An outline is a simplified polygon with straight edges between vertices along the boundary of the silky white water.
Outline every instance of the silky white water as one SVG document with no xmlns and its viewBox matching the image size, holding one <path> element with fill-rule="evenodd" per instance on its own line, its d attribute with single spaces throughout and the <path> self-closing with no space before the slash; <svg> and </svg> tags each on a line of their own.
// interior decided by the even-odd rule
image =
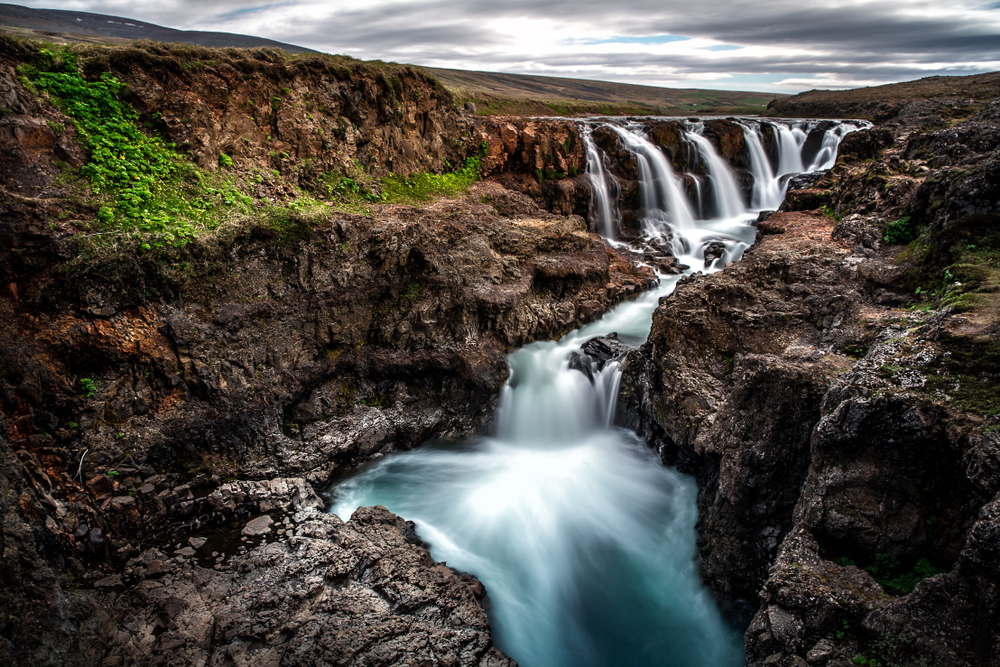
<svg viewBox="0 0 1000 667">
<path fill-rule="evenodd" d="M 648 335 L 650 316 L 658 298 L 673 289 L 672 277 L 661 288 L 617 309 L 606 318 L 557 341 L 534 343 L 510 355 L 511 376 L 501 398 L 495 437 L 426 445 L 418 450 L 385 457 L 337 486 L 332 510 L 345 519 L 360 505 L 380 504 L 416 523 L 419 535 L 431 545 L 432 557 L 479 576 L 489 593 L 494 641 L 524 667 L 643 665 L 699 667 L 735 667 L 743 663 L 740 634 L 723 622 L 711 596 L 700 584 L 695 557 L 696 490 L 693 480 L 665 467 L 634 433 L 609 425 L 620 371 L 613 361 L 590 382 L 584 374 L 568 367 L 568 357 L 588 338 L 615 330 L 626 340 L 638 343 Z"/>
<path fill-rule="evenodd" d="M 710 593 L 701 585 L 696 564 L 696 490 L 693 480 L 663 465 L 634 433 L 611 425 L 621 368 L 614 360 L 591 379 L 570 367 L 570 360 L 591 337 L 617 332 L 623 343 L 638 347 L 646 338 L 658 299 L 671 293 L 678 277 L 661 277 L 659 288 L 613 309 L 600 320 L 556 340 L 531 344 L 509 355 L 510 377 L 501 394 L 494 436 L 435 443 L 374 461 L 334 487 L 331 510 L 346 519 L 358 506 L 380 504 L 415 523 L 435 559 L 478 576 L 488 589 L 495 644 L 525 667 L 735 667 L 743 664 L 741 633 L 724 622 Z M 732 175 L 707 140 L 692 139 L 708 168 L 718 218 L 697 220 L 666 157 L 638 129 L 612 126 L 637 157 L 645 233 L 669 237 L 679 260 L 695 271 L 713 271 L 739 258 L 754 239 L 756 210 L 741 203 Z M 724 243 L 723 257 L 706 267 L 703 257 L 707 244 Z M 609 207 L 597 206 L 602 220 L 615 219 Z M 607 177 L 599 164 L 589 172 L 603 183 Z M 591 160 L 602 159 L 590 141 Z"/>
<path fill-rule="evenodd" d="M 613 207 L 606 177 L 603 166 L 603 157 L 598 150 L 591 136 L 591 127 L 583 127 L 582 135 L 587 155 L 588 173 L 592 186 L 593 205 L 596 210 L 597 228 L 602 237 L 610 239 L 616 238 L 616 221 L 613 215 Z"/>
</svg>

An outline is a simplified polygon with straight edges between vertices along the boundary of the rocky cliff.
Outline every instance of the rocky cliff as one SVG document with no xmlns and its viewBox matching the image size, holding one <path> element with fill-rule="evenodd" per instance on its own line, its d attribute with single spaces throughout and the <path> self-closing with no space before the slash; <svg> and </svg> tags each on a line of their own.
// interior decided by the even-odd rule
<svg viewBox="0 0 1000 667">
<path fill-rule="evenodd" d="M 322 56 L 140 44 L 56 52 L 6 39 L 0 63 L 0 510 L 0 585 L 10 603 L 0 610 L 0 657 L 13 664 L 153 664 L 172 656 L 192 664 L 308 662 L 510 664 L 491 644 L 479 583 L 431 560 L 406 521 L 374 508 L 344 522 L 322 513 L 316 491 L 347 468 L 386 452 L 487 427 L 506 371 L 503 353 L 534 338 L 559 335 L 650 285 L 653 275 L 602 244 L 581 218 L 590 202 L 580 131 L 570 123 L 535 119 L 477 119 L 457 107 L 434 81 L 413 68 Z M 910 98 L 881 113 L 878 127 L 848 136 L 836 169 L 814 181 L 796 181 L 784 210 L 761 223 L 758 242 L 743 261 L 716 274 L 685 279 L 657 311 L 650 341 L 628 361 L 620 417 L 699 483 L 701 556 L 705 579 L 745 624 L 748 664 L 998 664 L 997 536 L 1000 447 L 997 411 L 997 108 Z M 68 66 L 93 84 L 113 77 L 115 97 L 136 111 L 133 123 L 185 156 L 169 170 L 175 190 L 135 196 L 194 221 L 170 228 L 153 212 L 119 207 L 121 195 L 84 178 L 97 150 L 65 101 L 46 91 L 42 75 Z M 490 178 L 451 198 L 420 204 L 422 186 L 462 166 Z M 596 131 L 626 203 L 637 195 L 635 165 L 610 134 Z M 729 120 L 708 122 L 705 133 L 736 169 L 747 166 L 742 130 Z M 671 123 L 661 122 L 650 135 L 679 167 L 689 161 Z M 164 200 L 183 192 L 186 205 Z"/>
<path fill-rule="evenodd" d="M 406 523 L 382 510 L 361 512 L 346 524 L 317 512 L 321 490 L 336 474 L 384 452 L 488 428 L 507 369 L 504 353 L 528 340 L 560 335 L 655 282 L 650 269 L 639 268 L 591 234 L 572 206 L 543 210 L 533 199 L 494 182 L 476 183 L 467 193 L 415 206 L 407 198 L 437 173 L 481 157 L 484 172 L 499 171 L 521 183 L 537 170 L 567 169 L 575 139 L 564 127 L 512 121 L 500 127 L 476 125 L 431 78 L 407 67 L 268 51 L 213 50 L 149 44 L 61 51 L 58 54 L 29 43 L 6 40 L 0 57 L 0 514 L 3 516 L 1 586 L 10 603 L 0 612 L 0 661 L 6 664 L 396 663 L 432 659 L 462 666 L 511 664 L 494 649 L 480 601 L 484 587 L 470 578 L 433 563 Z M 150 193 L 123 186 L 101 189 L 85 178 L 103 148 L 92 141 L 96 129 L 74 116 L 70 93 L 46 94 L 45 75 L 67 73 L 74 93 L 113 90 L 108 104 L 127 103 L 125 121 L 114 127 L 121 141 L 106 163 L 130 169 L 128 161 L 113 162 L 148 144 L 121 126 L 136 124 L 181 154 Z M 383 204 L 382 184 L 390 182 L 405 194 Z M 149 213 L 155 205 L 182 212 L 165 220 Z M 128 213 L 125 191 L 150 209 Z M 176 189 L 186 203 L 168 204 Z"/>
<path fill-rule="evenodd" d="M 684 279 L 655 312 L 651 339 L 630 359 L 623 382 L 620 421 L 641 431 L 666 461 L 692 473 L 699 480 L 699 533 L 703 575 L 737 618 L 752 619 L 745 637 L 747 665 L 997 665 L 1000 661 L 995 534 L 1000 487 L 1000 426 L 998 380 L 998 225 L 996 101 L 956 125 L 935 101 L 909 100 L 876 127 L 847 136 L 836 167 L 817 182 L 790 192 L 784 209 L 760 224 L 757 242 L 742 261 L 715 274 Z"/>
</svg>

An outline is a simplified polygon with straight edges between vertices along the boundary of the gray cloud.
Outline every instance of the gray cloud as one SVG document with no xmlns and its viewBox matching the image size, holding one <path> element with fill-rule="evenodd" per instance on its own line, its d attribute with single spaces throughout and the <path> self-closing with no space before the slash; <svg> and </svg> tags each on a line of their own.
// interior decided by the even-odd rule
<svg viewBox="0 0 1000 667">
<path fill-rule="evenodd" d="M 360 6 L 355 2 L 317 1 L 169 0 L 130 2 L 123 0 L 21 0 L 29 6 L 86 11 L 123 16 L 177 28 L 249 33 L 335 53 L 437 66 L 654 83 L 695 80 L 725 84 L 725 76 L 762 82 L 755 88 L 767 89 L 765 77 L 876 82 L 889 82 L 945 73 L 971 73 L 996 69 L 1000 60 L 1000 11 L 983 2 L 952 3 L 947 12 L 928 0 L 869 1 L 828 0 L 821 5 L 803 6 L 802 0 L 771 0 L 749 5 L 723 0 L 702 0 L 693 11 L 691 0 L 584 0 L 541 2 L 534 0 L 390 0 L 382 4 Z M 658 35 L 676 35 L 744 47 L 738 50 L 657 49 L 634 40 Z M 525 42 L 499 26 L 509 27 L 514 19 L 533 40 Z M 531 32 L 541 25 L 552 26 L 552 35 Z M 608 40 L 624 41 L 608 51 Z"/>
</svg>

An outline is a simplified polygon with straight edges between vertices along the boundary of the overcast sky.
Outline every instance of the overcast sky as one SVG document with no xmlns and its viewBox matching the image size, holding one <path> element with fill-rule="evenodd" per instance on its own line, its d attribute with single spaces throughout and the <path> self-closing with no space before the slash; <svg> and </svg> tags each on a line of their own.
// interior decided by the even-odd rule
<svg viewBox="0 0 1000 667">
<path fill-rule="evenodd" d="M 728 0 L 294 0 L 270 3 L 221 0 L 7 0 L 30 7 L 84 11 L 127 17 L 178 29 L 244 33 L 287 42 L 330 53 L 429 66 L 595 79 L 663 86 L 795 92 L 805 89 L 855 87 L 909 80 L 937 74 L 960 75 L 1000 70 L 1000 1 L 908 0 L 765 0 L 746 4 Z"/>
</svg>

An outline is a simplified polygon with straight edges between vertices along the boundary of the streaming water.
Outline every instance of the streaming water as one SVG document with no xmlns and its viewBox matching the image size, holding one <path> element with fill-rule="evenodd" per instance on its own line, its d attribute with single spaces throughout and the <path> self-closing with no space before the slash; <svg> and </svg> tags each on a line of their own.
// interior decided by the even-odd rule
<svg viewBox="0 0 1000 667">
<path fill-rule="evenodd" d="M 743 664 L 741 635 L 724 622 L 711 596 L 700 583 L 695 557 L 696 489 L 692 480 L 663 465 L 634 433 L 611 425 L 621 368 L 613 360 L 590 378 L 569 364 L 587 339 L 614 332 L 629 346 L 644 342 L 659 298 L 672 292 L 677 278 L 663 276 L 658 288 L 610 311 L 602 319 L 554 341 L 533 343 L 509 355 L 510 377 L 502 392 L 494 436 L 427 444 L 416 450 L 385 456 L 334 487 L 331 510 L 346 519 L 358 506 L 380 504 L 415 523 L 435 558 L 480 577 L 489 592 L 494 640 L 524 667 L 597 666 L 735 667 Z M 667 159 L 638 129 L 612 126 L 638 160 L 647 234 L 670 236 L 679 260 L 695 270 L 714 270 L 739 257 L 753 240 L 755 211 L 742 203 L 728 169 L 707 140 L 692 134 L 692 143 L 708 163 L 714 201 L 709 208 L 724 214 L 711 220 L 696 220 Z M 706 268 L 704 248 L 714 240 L 725 245 L 724 257 Z M 594 148 L 590 172 L 605 180 L 598 152 Z M 600 216 L 614 214 L 599 205 Z"/>
<path fill-rule="evenodd" d="M 582 134 L 587 154 L 588 174 L 592 184 L 592 192 L 593 206 L 596 210 L 597 229 L 604 238 L 613 239 L 617 237 L 616 229 L 617 221 L 613 213 L 613 207 L 607 178 L 603 165 L 604 160 L 591 137 L 591 130 L 590 126 L 584 126 Z"/>
</svg>

